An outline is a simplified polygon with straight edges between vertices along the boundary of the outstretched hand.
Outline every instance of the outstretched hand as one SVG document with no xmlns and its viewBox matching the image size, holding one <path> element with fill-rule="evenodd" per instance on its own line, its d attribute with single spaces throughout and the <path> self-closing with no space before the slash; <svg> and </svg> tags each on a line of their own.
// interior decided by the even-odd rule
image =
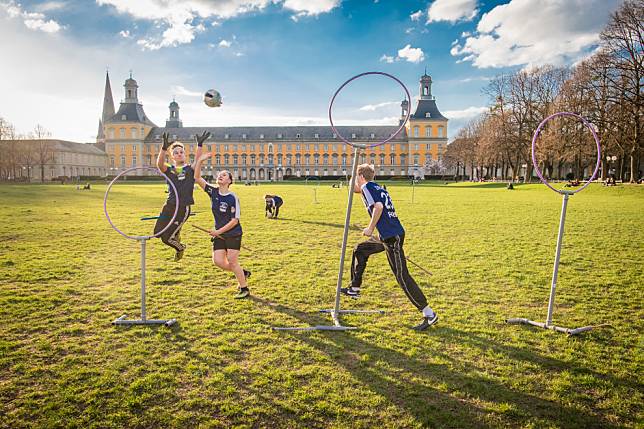
<svg viewBox="0 0 644 429">
<path fill-rule="evenodd" d="M 197 135 L 194 136 L 195 140 L 197 143 L 198 147 L 202 147 L 203 143 L 210 137 L 211 133 L 207 131 L 204 131 L 201 136 Z"/>
<path fill-rule="evenodd" d="M 201 155 L 198 160 L 200 162 L 206 161 L 208 159 L 212 156 L 212 153 L 210 152 L 208 152 Z"/>
<path fill-rule="evenodd" d="M 162 149 L 165 150 L 167 150 L 173 142 L 170 142 L 169 139 L 169 134 L 166 132 L 165 131 L 162 135 L 163 141 Z"/>
</svg>

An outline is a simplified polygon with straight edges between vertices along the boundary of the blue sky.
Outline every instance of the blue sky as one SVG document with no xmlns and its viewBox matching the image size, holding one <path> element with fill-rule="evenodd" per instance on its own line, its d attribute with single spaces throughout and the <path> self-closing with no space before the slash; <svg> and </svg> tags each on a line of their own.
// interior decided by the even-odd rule
<svg viewBox="0 0 644 429">
<path fill-rule="evenodd" d="M 469 0 L 217 0 L 86 0 L 24 1 L 0 0 L 0 42 L 4 66 L 0 70 L 0 116 L 15 124 L 20 132 L 29 132 L 38 122 L 50 130 L 55 138 L 92 142 L 100 114 L 105 70 L 108 65 L 116 103 L 123 97 L 122 84 L 131 69 L 139 84 L 139 96 L 149 117 L 158 125 L 164 124 L 173 95 L 180 104 L 184 126 L 327 124 L 326 111 L 331 94 L 346 79 L 363 71 L 378 70 L 394 74 L 417 96 L 418 79 L 426 67 L 434 82 L 433 91 L 442 114 L 450 118 L 449 133 L 451 138 L 468 119 L 484 110 L 487 101 L 481 90 L 491 77 L 506 71 L 543 64 L 569 65 L 592 53 L 597 46 L 598 34 L 620 2 L 616 0 L 517 0 L 495 1 Z M 340 123 L 394 124 L 404 92 L 392 81 L 373 77 L 351 86 L 339 99 L 335 119 Z M 201 94 L 208 88 L 217 88 L 225 99 L 221 109 L 207 109 L 201 102 Z"/>
</svg>

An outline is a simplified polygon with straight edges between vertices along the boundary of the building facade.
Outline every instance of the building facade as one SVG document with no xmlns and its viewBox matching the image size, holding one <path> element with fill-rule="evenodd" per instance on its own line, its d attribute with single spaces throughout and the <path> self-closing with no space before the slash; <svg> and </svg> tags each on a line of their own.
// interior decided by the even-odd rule
<svg viewBox="0 0 644 429">
<path fill-rule="evenodd" d="M 230 170 L 237 180 L 280 180 L 293 177 L 339 178 L 350 174 L 353 157 L 353 148 L 343 143 L 330 126 L 221 127 L 183 127 L 179 104 L 173 100 L 169 106 L 169 116 L 164 127 L 158 127 L 147 117 L 138 98 L 138 84 L 131 76 L 124 82 L 125 97 L 115 114 L 109 78 L 106 74 L 103 114 L 99 121 L 98 142 L 104 145 L 107 156 L 107 170 L 112 174 L 134 166 L 154 166 L 162 143 L 162 133 L 167 132 L 173 140 L 183 142 L 191 162 L 196 151 L 195 135 L 207 130 L 212 134 L 204 146 L 213 155 L 204 165 L 204 174 L 210 174 L 222 169 Z M 360 161 L 374 164 L 378 177 L 407 176 L 423 176 L 431 160 L 440 160 L 447 144 L 447 118 L 441 115 L 431 94 L 431 77 L 426 74 L 421 77 L 419 101 L 404 130 L 388 143 L 362 152 Z M 336 128 L 346 139 L 367 144 L 381 141 L 389 137 L 397 130 L 398 126 L 342 126 Z M 401 102 L 401 119 L 407 115 L 408 102 Z"/>
<path fill-rule="evenodd" d="M 13 180 L 38 181 L 36 182 L 56 180 L 61 178 L 102 177 L 108 175 L 109 171 L 107 167 L 107 154 L 93 143 L 81 143 L 52 139 L 28 139 L 26 140 L 0 140 L 0 145 L 3 149 L 11 147 L 18 155 L 18 163 L 4 179 Z"/>
</svg>

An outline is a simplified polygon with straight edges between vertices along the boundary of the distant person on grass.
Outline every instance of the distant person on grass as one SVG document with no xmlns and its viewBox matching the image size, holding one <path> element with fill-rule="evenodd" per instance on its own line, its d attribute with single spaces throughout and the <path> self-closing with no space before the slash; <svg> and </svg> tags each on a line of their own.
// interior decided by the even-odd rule
<svg viewBox="0 0 644 429">
<path fill-rule="evenodd" d="M 215 222 L 215 229 L 210 232 L 213 245 L 212 258 L 213 263 L 224 270 L 233 272 L 239 284 L 239 292 L 233 297 L 238 300 L 250 296 L 247 280 L 251 276 L 251 272 L 242 268 L 238 261 L 242 239 L 242 228 L 240 222 L 240 207 L 239 200 L 235 194 L 228 190 L 233 181 L 233 175 L 227 170 L 220 171 L 217 175 L 217 187 L 207 183 L 201 176 L 200 172 L 202 162 L 210 157 L 211 153 L 207 153 L 197 159 L 195 171 L 195 182 L 210 196 L 212 211 Z"/>
<path fill-rule="evenodd" d="M 191 210 L 191 205 L 194 204 L 193 191 L 195 180 L 194 174 L 196 161 L 191 165 L 186 165 L 186 156 L 184 146 L 180 142 L 170 143 L 168 133 L 163 133 L 163 143 L 157 159 L 157 168 L 167 176 L 177 190 L 179 206 L 173 224 L 160 235 L 162 242 L 176 250 L 174 260 L 179 261 L 183 256 L 187 245 L 181 243 L 180 232 L 183 225 L 189 217 Z M 169 191 L 168 199 L 162 209 L 154 228 L 154 234 L 157 234 L 165 228 L 172 219 L 175 209 L 176 199 L 173 186 L 168 185 Z M 205 130 L 201 136 L 194 135 L 198 146 L 195 159 L 199 157 L 203 149 L 203 143 L 211 135 Z M 169 148 L 171 163 L 165 163 Z"/>
<path fill-rule="evenodd" d="M 412 329 L 421 331 L 426 329 L 438 321 L 438 316 L 429 305 L 425 296 L 409 273 L 407 267 L 403 247 L 405 232 L 398 218 L 388 192 L 374 181 L 375 172 L 374 167 L 368 164 L 363 164 L 358 167 L 355 187 L 353 191 L 361 194 L 371 220 L 369 224 L 363 231 L 363 235 L 371 238 L 366 241 L 358 244 L 354 249 L 351 268 L 351 282 L 349 287 L 340 289 L 342 294 L 354 298 L 360 297 L 362 279 L 369 257 L 374 254 L 385 251 L 391 269 L 395 275 L 397 281 L 413 305 L 423 313 L 423 321 Z M 377 239 L 371 236 L 376 228 L 381 238 Z"/>
<path fill-rule="evenodd" d="M 277 218 L 279 214 L 279 210 L 283 203 L 283 199 L 277 195 L 266 194 L 264 197 L 266 205 L 265 208 L 266 213 L 266 217 L 271 218 Z"/>
</svg>

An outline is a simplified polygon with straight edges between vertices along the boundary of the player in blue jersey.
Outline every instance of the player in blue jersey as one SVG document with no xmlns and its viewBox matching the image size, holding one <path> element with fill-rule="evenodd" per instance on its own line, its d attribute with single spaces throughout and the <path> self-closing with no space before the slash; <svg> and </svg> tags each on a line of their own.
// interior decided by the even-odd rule
<svg viewBox="0 0 644 429">
<path fill-rule="evenodd" d="M 283 204 L 283 200 L 280 196 L 267 194 L 264 197 L 266 205 L 265 208 L 266 213 L 266 217 L 273 218 L 277 218 L 279 214 L 279 209 Z"/>
<path fill-rule="evenodd" d="M 356 185 L 353 191 L 361 194 L 371 219 L 369 224 L 362 232 L 371 239 L 358 244 L 354 249 L 351 270 L 351 283 L 349 287 L 340 289 L 342 293 L 353 298 L 359 298 L 363 275 L 369 257 L 374 254 L 385 251 L 391 269 L 395 275 L 397 281 L 409 299 L 423 314 L 423 321 L 412 329 L 424 330 L 438 321 L 438 316 L 428 304 L 425 296 L 409 273 L 406 263 L 403 247 L 405 232 L 398 218 L 388 192 L 382 187 L 373 181 L 375 174 L 373 166 L 366 164 L 361 164 L 357 170 Z M 372 237 L 375 228 L 379 232 L 380 239 Z"/>
<path fill-rule="evenodd" d="M 226 170 L 221 171 L 216 175 L 217 187 L 207 183 L 201 176 L 200 170 L 202 162 L 210 157 L 211 153 L 207 153 L 198 158 L 195 169 L 195 181 L 210 197 L 212 211 L 215 223 L 215 229 L 210 232 L 213 245 L 212 257 L 213 263 L 224 270 L 233 272 L 239 284 L 239 291 L 235 296 L 236 300 L 250 296 L 247 280 L 250 276 L 251 272 L 243 269 L 238 262 L 242 238 L 242 228 L 240 222 L 240 205 L 237 196 L 228 190 L 233 181 L 232 174 Z"/>
<path fill-rule="evenodd" d="M 193 192 L 195 180 L 194 171 L 196 160 L 201 155 L 203 142 L 211 135 L 205 130 L 201 136 L 195 135 L 195 140 L 198 146 L 194 163 L 186 165 L 186 156 L 184 146 L 179 142 L 171 143 L 167 132 L 162 133 L 163 143 L 157 159 L 157 168 L 168 177 L 173 184 L 177 191 L 179 204 L 173 224 L 160 235 L 162 242 L 176 250 L 174 261 L 179 261 L 183 256 L 186 246 L 180 242 L 180 230 L 190 215 L 192 203 L 194 205 Z M 171 220 L 175 211 L 176 199 L 173 187 L 169 185 L 169 196 L 155 224 L 154 234 L 157 234 L 165 228 Z M 165 162 L 168 149 L 170 150 L 171 165 Z"/>
</svg>

